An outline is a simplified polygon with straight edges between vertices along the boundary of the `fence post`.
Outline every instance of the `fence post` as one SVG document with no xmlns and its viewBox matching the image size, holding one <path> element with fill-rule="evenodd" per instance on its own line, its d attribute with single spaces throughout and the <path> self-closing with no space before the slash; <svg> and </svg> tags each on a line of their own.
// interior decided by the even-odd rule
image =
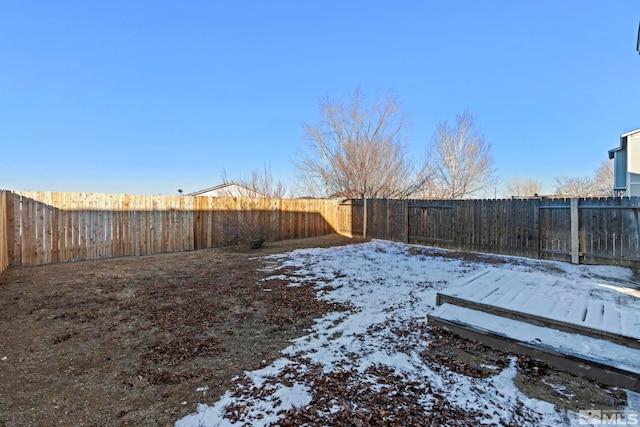
<svg viewBox="0 0 640 427">
<path fill-rule="evenodd" d="M 542 259 L 542 244 L 541 240 L 540 207 L 542 202 L 542 198 L 538 197 L 533 200 L 534 204 L 532 224 L 535 226 L 535 235 L 537 244 L 535 256 L 536 259 Z"/>
<path fill-rule="evenodd" d="M 0 190 L 0 272 L 4 271 L 7 267 L 9 263 L 8 256 L 8 241 L 7 220 L 8 216 L 7 201 L 7 192 L 3 190 Z"/>
<path fill-rule="evenodd" d="M 366 238 L 367 234 L 367 220 L 368 216 L 367 209 L 367 199 L 365 195 L 363 193 L 363 238 Z"/>
<path fill-rule="evenodd" d="M 580 251 L 579 238 L 579 219 L 578 202 L 578 198 L 570 198 L 571 220 L 571 264 L 579 264 L 579 255 Z"/>
</svg>

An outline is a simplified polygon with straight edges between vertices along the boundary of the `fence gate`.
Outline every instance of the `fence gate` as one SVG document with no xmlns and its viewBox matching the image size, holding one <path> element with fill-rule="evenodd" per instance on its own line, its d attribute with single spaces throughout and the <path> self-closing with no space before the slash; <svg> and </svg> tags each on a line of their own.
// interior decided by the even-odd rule
<svg viewBox="0 0 640 427">
<path fill-rule="evenodd" d="M 540 250 L 540 258 L 564 261 L 570 261 L 570 257 L 572 252 L 571 227 L 571 208 L 568 200 L 564 199 L 543 199 L 539 209 Z"/>
<path fill-rule="evenodd" d="M 439 246 L 447 246 L 454 244 L 453 235 L 453 225 L 454 221 L 453 206 L 442 201 L 435 203 L 431 203 L 428 201 L 421 201 L 408 203 L 408 239 L 409 243 L 425 244 L 431 244 Z"/>
</svg>

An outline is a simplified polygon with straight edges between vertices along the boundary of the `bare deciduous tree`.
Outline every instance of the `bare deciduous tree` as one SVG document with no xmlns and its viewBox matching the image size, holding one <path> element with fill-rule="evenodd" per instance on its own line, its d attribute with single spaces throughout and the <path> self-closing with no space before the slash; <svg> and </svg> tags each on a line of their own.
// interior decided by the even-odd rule
<svg viewBox="0 0 640 427">
<path fill-rule="evenodd" d="M 397 98 L 391 95 L 377 97 L 371 107 L 366 107 L 362 91 L 358 88 L 347 102 L 329 98 L 322 99 L 320 103 L 322 120 L 318 125 L 305 124 L 304 129 L 308 142 L 308 150 L 302 153 L 297 165 L 305 190 L 316 196 L 338 195 L 347 198 L 401 198 L 408 197 L 423 185 L 426 180 L 421 174 L 417 173 L 407 154 L 402 134 L 407 126 L 406 116 L 401 112 Z"/>
<path fill-rule="evenodd" d="M 613 161 L 603 161 L 595 171 L 594 177 L 570 177 L 564 176 L 555 178 L 557 185 L 556 194 L 566 197 L 611 197 L 617 195 L 613 188 L 614 178 L 614 166 Z"/>
<path fill-rule="evenodd" d="M 574 177 L 563 176 L 559 177 L 554 177 L 557 185 L 556 190 L 557 195 L 565 197 L 574 197 L 578 198 L 583 197 L 594 197 L 599 195 L 597 184 L 593 178 L 585 176 L 586 177 Z"/>
<path fill-rule="evenodd" d="M 469 112 L 467 111 L 457 115 L 455 126 L 451 126 L 448 121 L 439 123 L 427 151 L 427 169 L 433 172 L 433 179 L 429 196 L 447 199 L 455 199 L 468 197 L 491 188 L 496 181 L 496 173 L 491 152 L 491 146 L 484 138 L 474 118 Z"/>
<path fill-rule="evenodd" d="M 274 239 L 277 234 L 279 226 L 279 217 L 269 210 L 263 211 L 251 208 L 246 212 L 241 213 L 231 210 L 222 213 L 223 228 L 229 244 L 237 244 L 248 245 L 255 249 L 261 247 L 264 241 Z M 225 170 L 222 181 L 226 184 L 237 184 L 228 190 L 221 191 L 222 197 L 232 197 L 280 199 L 285 197 L 287 190 L 285 185 L 279 180 L 274 179 L 270 169 L 265 165 L 263 170 L 256 169 L 243 176 L 236 179 L 229 178 Z"/>
<path fill-rule="evenodd" d="M 595 184 L 596 184 L 598 193 L 603 196 L 608 197 L 615 196 L 616 194 L 614 187 L 614 164 L 613 160 L 604 160 L 601 164 L 595 171 Z"/>
<path fill-rule="evenodd" d="M 542 190 L 542 185 L 540 181 L 535 180 L 527 178 L 514 177 L 507 184 L 507 189 L 509 197 L 530 197 L 541 194 Z"/>
</svg>

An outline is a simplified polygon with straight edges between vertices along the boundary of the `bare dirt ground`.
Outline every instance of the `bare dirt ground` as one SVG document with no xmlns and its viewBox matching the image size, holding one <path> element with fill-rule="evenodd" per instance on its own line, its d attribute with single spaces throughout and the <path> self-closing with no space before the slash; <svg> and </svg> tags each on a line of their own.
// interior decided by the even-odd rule
<svg viewBox="0 0 640 427">
<path fill-rule="evenodd" d="M 257 257 L 307 247 L 325 247 L 359 242 L 333 235 L 318 238 L 269 243 L 259 250 L 217 249 L 183 253 L 71 263 L 27 268 L 9 268 L 0 278 L 0 426 L 103 426 L 107 425 L 170 426 L 179 418 L 193 412 L 198 402 L 213 401 L 233 385 L 232 378 L 270 363 L 295 338 L 303 335 L 314 319 L 329 311 L 347 308 L 316 300 L 313 283 L 289 288 L 284 280 L 270 280 L 268 287 L 255 284 L 271 274 Z M 584 404 L 615 405 L 622 403 L 625 396 L 587 381 L 557 372 L 523 358 L 519 380 L 526 394 L 548 400 L 561 406 L 585 408 Z M 487 375 L 486 366 L 504 367 L 507 356 L 435 330 L 436 338 L 423 358 L 441 369 L 450 369 L 473 376 Z M 567 404 L 561 402 L 563 395 L 544 383 L 566 386 Z"/>
<path fill-rule="evenodd" d="M 269 280 L 269 291 L 255 284 L 272 273 L 261 271 L 264 263 L 254 257 L 306 247 L 324 247 L 355 242 L 334 235 L 319 238 L 267 243 L 259 250 L 219 249 L 192 252 L 9 269 L 0 275 L 0 396 L 0 425 L 15 426 L 96 425 L 172 425 L 175 420 L 193 411 L 205 394 L 217 396 L 229 388 L 233 377 L 272 361 L 291 339 L 302 336 L 315 318 L 338 307 L 317 301 L 312 286 L 288 287 L 283 281 Z"/>
</svg>

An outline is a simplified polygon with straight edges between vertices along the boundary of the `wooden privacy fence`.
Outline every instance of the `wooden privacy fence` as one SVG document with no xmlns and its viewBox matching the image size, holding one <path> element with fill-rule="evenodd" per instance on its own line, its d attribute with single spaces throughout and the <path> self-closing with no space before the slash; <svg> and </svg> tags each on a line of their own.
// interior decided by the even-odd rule
<svg viewBox="0 0 640 427">
<path fill-rule="evenodd" d="M 327 235 L 338 229 L 338 201 L 300 199 L 284 200 L 117 194 L 42 192 L 6 192 L 0 193 L 0 261 L 1 265 L 34 265 L 81 260 L 152 254 L 164 252 L 186 251 L 227 245 L 235 243 L 250 232 L 260 233 L 270 240 Z"/>
<path fill-rule="evenodd" d="M 496 253 L 538 258 L 539 249 L 537 212 L 539 200 L 367 200 L 367 236 L 374 238 L 411 243 L 437 246 L 455 249 Z"/>
<path fill-rule="evenodd" d="M 352 200 L 288 199 L 284 200 L 86 193 L 27 192 L 0 191 L 0 271 L 11 265 L 34 265 L 82 260 L 193 250 L 230 245 L 257 234 L 271 240 L 319 236 L 335 232 L 351 237 L 365 233 L 367 237 L 463 250 L 595 264 L 612 264 L 640 267 L 640 203 L 638 198 L 487 200 L 379 200 Z"/>
<path fill-rule="evenodd" d="M 610 264 L 640 267 L 640 199 L 636 197 L 628 198 L 612 198 L 563 199 L 559 198 L 487 200 L 366 200 L 366 210 L 361 200 L 341 203 L 340 210 L 350 210 L 353 223 L 358 230 L 367 229 L 367 237 L 380 239 L 437 246 L 454 249 L 485 252 L 518 256 L 595 264 Z M 364 210 L 368 215 L 364 222 Z"/>
</svg>

